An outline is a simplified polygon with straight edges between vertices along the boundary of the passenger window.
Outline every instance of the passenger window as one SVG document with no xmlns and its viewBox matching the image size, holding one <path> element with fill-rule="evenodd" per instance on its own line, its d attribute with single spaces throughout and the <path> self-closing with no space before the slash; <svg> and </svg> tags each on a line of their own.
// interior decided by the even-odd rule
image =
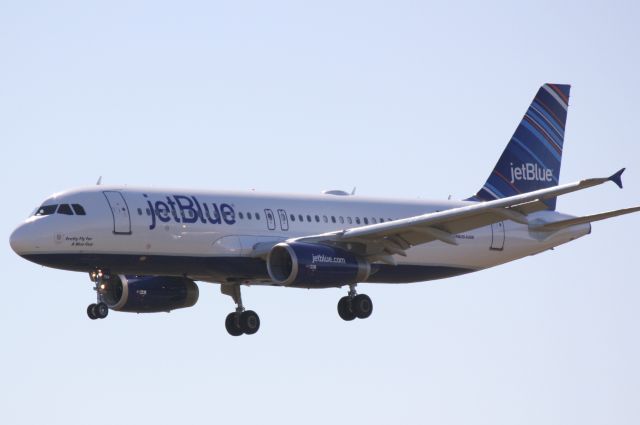
<svg viewBox="0 0 640 425">
<path fill-rule="evenodd" d="M 328 223 L 328 217 L 325 215 L 323 215 L 323 219 L 324 223 Z"/>
<path fill-rule="evenodd" d="M 376 224 L 377 222 L 375 217 L 372 217 L 372 223 Z"/>
<path fill-rule="evenodd" d="M 255 216 L 256 220 L 260 220 L 260 216 L 259 213 L 255 213 Z"/>
<path fill-rule="evenodd" d="M 294 214 L 290 214 L 290 220 L 293 222 L 295 222 L 296 219 Z"/>
<path fill-rule="evenodd" d="M 304 221 L 303 215 L 301 214 L 299 214 L 298 217 L 299 221 L 302 222 Z"/>
<path fill-rule="evenodd" d="M 360 224 L 360 219 L 361 218 L 357 217 L 355 219 L 356 224 Z"/>
<path fill-rule="evenodd" d="M 76 215 L 86 215 L 85 209 L 84 209 L 82 205 L 78 204 L 72 204 L 72 207 Z M 149 214 L 150 216 L 150 211 Z"/>
<path fill-rule="evenodd" d="M 139 208 L 136 210 L 138 211 L 138 215 L 142 216 L 142 210 L 143 209 Z"/>
<path fill-rule="evenodd" d="M 244 219 L 244 216 L 242 212 L 239 212 L 238 214 L 240 219 Z"/>
<path fill-rule="evenodd" d="M 54 204 L 55 205 L 45 205 L 41 206 L 35 214 L 37 216 L 44 216 L 54 214 L 56 210 L 58 205 Z"/>
<path fill-rule="evenodd" d="M 347 218 L 347 220 L 348 224 L 352 224 L 352 219 L 349 215 Z"/>
<path fill-rule="evenodd" d="M 364 217 L 363 220 L 364 220 L 364 224 L 369 224 L 368 218 L 366 217 Z"/>
<path fill-rule="evenodd" d="M 319 215 L 315 215 L 315 220 L 316 222 L 320 222 L 320 220 Z"/>
<path fill-rule="evenodd" d="M 384 221 L 384 218 L 380 218 L 380 223 L 384 223 L 385 219 Z"/>
<path fill-rule="evenodd" d="M 307 221 L 309 222 L 313 221 L 311 219 L 311 216 L 309 215 L 305 216 L 307 217 Z"/>
<path fill-rule="evenodd" d="M 336 223 L 336 219 L 335 216 L 331 216 L 331 219 L 332 223 Z"/>
<path fill-rule="evenodd" d="M 70 205 L 68 204 L 60 204 L 57 211 L 58 214 L 71 215 L 73 215 L 73 212 Z"/>
<path fill-rule="evenodd" d="M 247 218 L 250 220 L 252 219 L 252 215 L 249 211 L 247 214 Z"/>
<path fill-rule="evenodd" d="M 339 220 L 340 224 L 344 224 L 344 220 L 343 216 L 339 216 Z"/>
</svg>

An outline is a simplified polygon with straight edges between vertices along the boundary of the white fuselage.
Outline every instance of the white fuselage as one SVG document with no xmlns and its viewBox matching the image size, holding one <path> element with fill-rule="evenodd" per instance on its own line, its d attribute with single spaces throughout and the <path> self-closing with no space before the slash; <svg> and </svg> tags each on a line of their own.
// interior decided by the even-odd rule
<svg viewBox="0 0 640 425">
<path fill-rule="evenodd" d="M 293 238 L 384 222 L 467 205 L 472 202 L 448 201 L 395 200 L 326 194 L 314 196 L 263 194 L 254 192 L 206 191 L 95 186 L 58 193 L 49 198 L 41 205 L 78 204 L 85 210 L 86 215 L 53 213 L 45 215 L 31 215 L 11 236 L 12 247 L 22 256 L 40 264 L 69 270 L 86 271 L 105 267 L 116 273 L 187 276 L 193 279 L 224 283 L 232 281 L 270 284 L 264 259 L 258 255 L 260 247 Z M 590 233 L 590 224 L 577 225 L 552 233 L 539 234 L 530 230 L 529 226 L 507 220 L 454 236 L 458 245 L 435 241 L 406 249 L 406 256 L 394 255 L 397 265 L 379 264 L 380 274 L 372 273 L 367 282 L 407 282 L 429 280 L 487 268 L 543 251 Z M 530 215 L 530 221 L 551 222 L 569 217 L 553 211 L 542 211 Z"/>
</svg>

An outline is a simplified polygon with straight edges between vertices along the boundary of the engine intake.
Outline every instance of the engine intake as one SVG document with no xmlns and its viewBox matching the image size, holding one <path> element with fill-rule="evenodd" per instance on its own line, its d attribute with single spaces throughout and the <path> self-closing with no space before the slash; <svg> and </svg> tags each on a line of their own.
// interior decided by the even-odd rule
<svg viewBox="0 0 640 425">
<path fill-rule="evenodd" d="M 195 306 L 199 296 L 199 290 L 195 282 L 189 279 L 180 277 L 111 275 L 108 281 L 101 284 L 99 289 L 103 300 L 110 309 L 118 311 L 142 313 L 160 312 Z"/>
<path fill-rule="evenodd" d="M 348 251 L 326 245 L 294 242 L 295 243 L 280 243 L 274 246 L 267 257 L 267 268 L 270 277 L 276 284 L 307 287 L 328 287 L 361 282 L 367 279 L 370 273 L 370 264 Z"/>
</svg>

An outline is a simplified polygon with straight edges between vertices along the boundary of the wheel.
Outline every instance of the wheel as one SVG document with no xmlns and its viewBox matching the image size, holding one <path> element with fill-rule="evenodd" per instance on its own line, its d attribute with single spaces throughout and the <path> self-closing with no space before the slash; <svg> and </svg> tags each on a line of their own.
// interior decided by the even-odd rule
<svg viewBox="0 0 640 425">
<path fill-rule="evenodd" d="M 355 313 L 353 312 L 351 300 L 349 297 L 345 296 L 340 299 L 337 306 L 339 316 L 346 321 L 353 321 L 356 317 Z"/>
<path fill-rule="evenodd" d="M 95 304 L 90 304 L 87 308 L 87 313 L 88 317 L 92 320 L 96 320 L 98 318 L 96 315 L 95 309 L 97 305 Z"/>
<path fill-rule="evenodd" d="M 101 302 L 96 305 L 94 309 L 94 313 L 97 318 L 102 319 L 106 318 L 109 312 L 109 308 L 108 307 L 104 302 Z"/>
<path fill-rule="evenodd" d="M 357 318 L 362 319 L 368 318 L 371 315 L 373 307 L 370 297 L 364 294 L 359 294 L 354 297 L 351 301 L 352 310 Z"/>
<path fill-rule="evenodd" d="M 236 321 L 236 314 L 237 313 L 233 312 L 229 314 L 228 314 L 225 321 L 225 326 L 228 333 L 233 336 L 238 336 L 242 335 L 243 332 L 238 325 Z"/>
<path fill-rule="evenodd" d="M 260 324 L 260 320 L 258 315 L 253 311 L 249 310 L 242 313 L 240 317 L 240 327 L 245 334 L 250 335 L 255 334 L 259 330 Z"/>
</svg>

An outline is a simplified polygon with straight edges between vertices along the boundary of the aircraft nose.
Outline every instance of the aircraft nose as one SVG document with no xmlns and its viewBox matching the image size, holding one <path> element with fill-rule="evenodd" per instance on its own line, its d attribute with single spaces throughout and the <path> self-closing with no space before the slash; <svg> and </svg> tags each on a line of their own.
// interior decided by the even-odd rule
<svg viewBox="0 0 640 425">
<path fill-rule="evenodd" d="M 19 255 L 22 255 L 26 252 L 34 245 L 30 243 L 29 230 L 26 223 L 19 226 L 14 230 L 10 236 L 10 245 L 14 252 Z"/>
</svg>

